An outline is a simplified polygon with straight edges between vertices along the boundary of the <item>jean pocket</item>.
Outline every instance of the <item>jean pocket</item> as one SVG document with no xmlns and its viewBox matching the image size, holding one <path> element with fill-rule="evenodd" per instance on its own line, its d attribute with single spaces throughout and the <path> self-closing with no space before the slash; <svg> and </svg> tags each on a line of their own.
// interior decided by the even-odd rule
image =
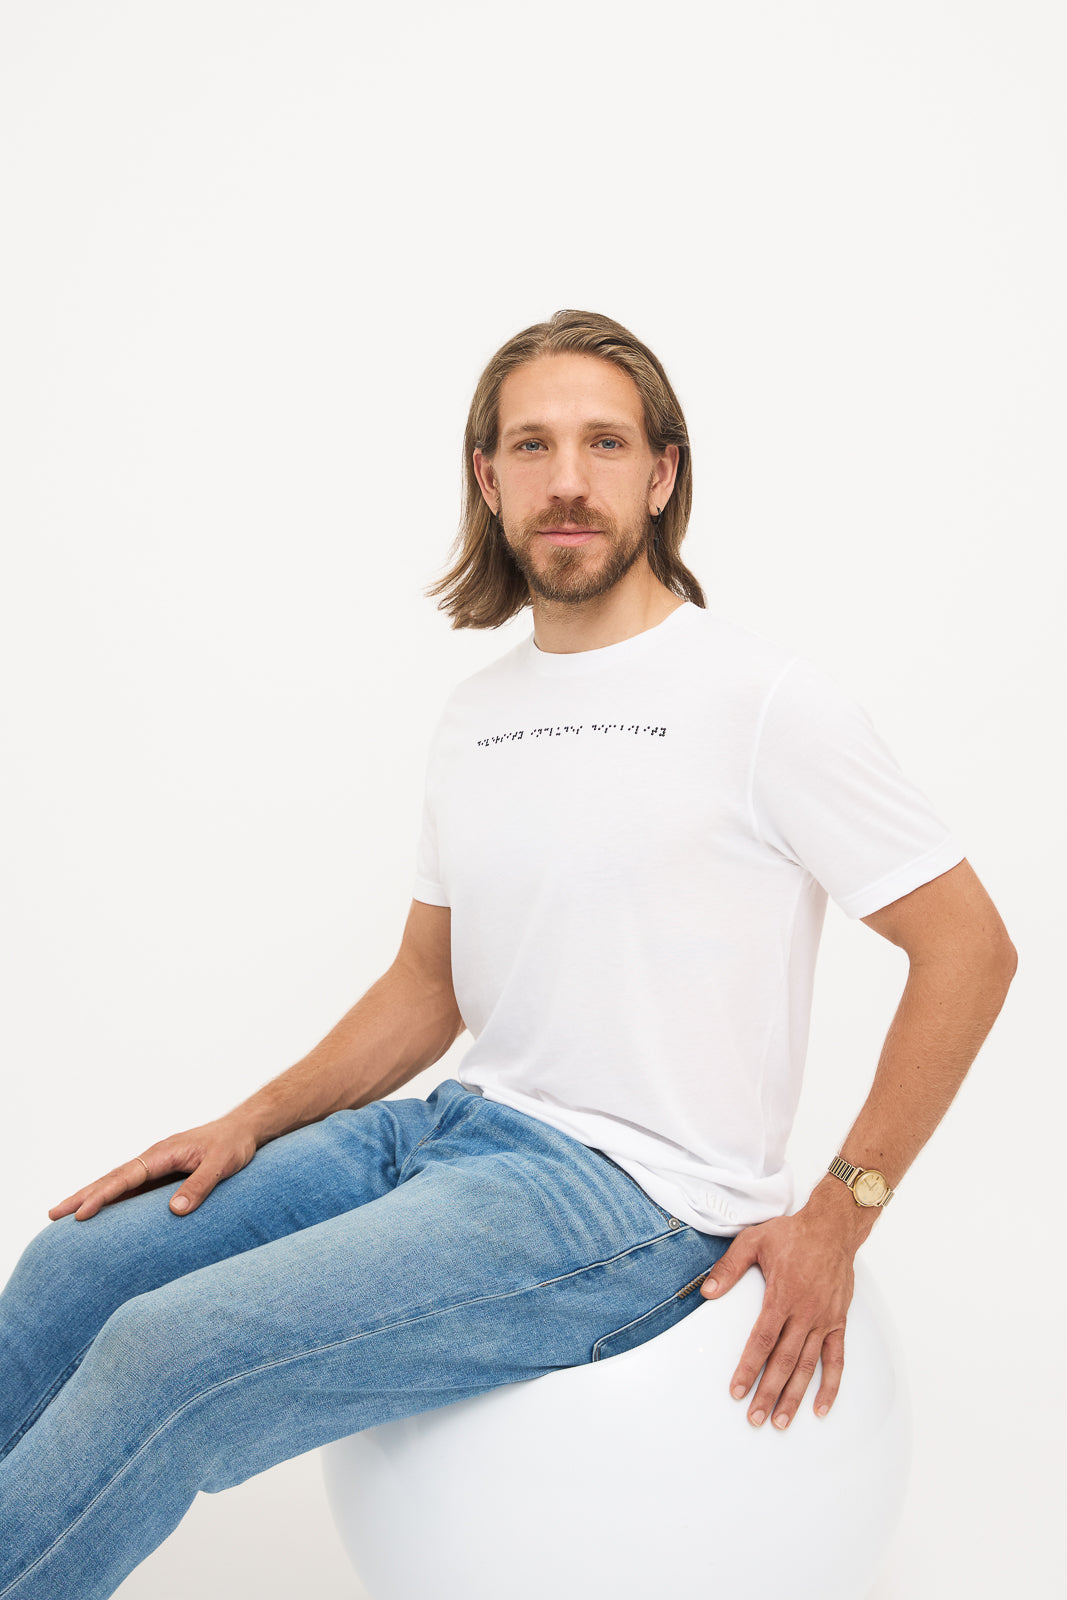
<svg viewBox="0 0 1067 1600">
<path fill-rule="evenodd" d="M 629 1172 L 600 1149 L 593 1147 L 588 1147 L 594 1153 L 613 1166 L 654 1209 L 661 1218 L 675 1227 L 681 1226 L 678 1219 L 674 1218 L 670 1212 L 655 1202 L 652 1198 Z"/>
<path fill-rule="evenodd" d="M 665 1331 L 701 1305 L 701 1297 L 695 1292 L 711 1270 L 710 1266 L 660 1304 L 619 1328 L 603 1336 L 594 1343 L 591 1361 L 603 1360 L 637 1347 Z"/>
</svg>

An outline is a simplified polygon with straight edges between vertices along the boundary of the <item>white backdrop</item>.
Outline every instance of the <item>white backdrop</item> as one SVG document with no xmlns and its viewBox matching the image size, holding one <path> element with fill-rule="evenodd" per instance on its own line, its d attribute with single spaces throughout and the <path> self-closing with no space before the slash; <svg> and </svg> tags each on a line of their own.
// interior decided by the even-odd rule
<svg viewBox="0 0 1067 1600">
<path fill-rule="evenodd" d="M 616 317 L 658 352 L 686 410 L 694 453 L 695 507 L 683 554 L 715 609 L 794 645 L 854 689 L 898 758 L 963 841 L 1021 954 L 1015 986 L 956 1101 L 863 1250 L 896 1310 L 916 1400 L 916 1457 L 905 1516 L 874 1600 L 1054 1592 L 1053 1481 L 1062 1426 L 1059 1154 L 1065 1115 L 1061 1031 L 1064 520 L 1065 14 L 1055 0 L 752 0 L 747 4 L 452 3 L 376 9 L 340 0 L 9 0 L 0 7 L 2 734 L 4 1154 L 0 1274 L 69 1191 L 167 1133 L 221 1113 L 312 1048 L 394 957 L 410 900 L 425 748 L 447 689 L 530 631 L 529 612 L 492 635 L 455 631 L 422 591 L 443 572 L 458 522 L 463 423 L 479 372 L 505 338 L 565 306 Z M 121 1587 L 123 1598 L 250 1595 L 354 1594 L 311 1455 L 195 1505 L 177 1533 Z M 790 1154 L 805 1198 L 861 1106 L 907 971 L 904 955 L 829 905 L 805 1086 Z M 423 1094 L 460 1069 L 470 1035 L 399 1093 Z"/>
</svg>

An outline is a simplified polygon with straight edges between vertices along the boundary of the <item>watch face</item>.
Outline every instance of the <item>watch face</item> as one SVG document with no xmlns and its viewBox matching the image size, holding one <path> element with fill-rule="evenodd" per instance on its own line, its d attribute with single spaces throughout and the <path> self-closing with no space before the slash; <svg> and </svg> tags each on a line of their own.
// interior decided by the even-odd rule
<svg viewBox="0 0 1067 1600">
<path fill-rule="evenodd" d="M 889 1186 L 883 1175 L 875 1169 L 869 1169 L 856 1178 L 853 1188 L 854 1195 L 861 1205 L 872 1206 L 880 1204 L 889 1191 Z"/>
</svg>

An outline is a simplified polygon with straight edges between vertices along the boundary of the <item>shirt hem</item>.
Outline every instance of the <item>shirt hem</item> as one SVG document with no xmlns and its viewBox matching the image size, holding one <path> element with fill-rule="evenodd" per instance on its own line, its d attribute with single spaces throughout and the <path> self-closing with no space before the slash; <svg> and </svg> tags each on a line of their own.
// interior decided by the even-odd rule
<svg viewBox="0 0 1067 1600">
<path fill-rule="evenodd" d="M 442 886 L 424 878 L 416 876 L 413 885 L 413 898 L 421 902 L 439 906 L 450 906 L 446 892 Z"/>
<path fill-rule="evenodd" d="M 869 915 L 947 871 L 965 859 L 966 851 L 957 839 L 950 836 L 934 848 L 906 865 L 884 876 L 875 883 L 862 890 L 841 899 L 837 902 L 849 917 L 859 919 Z"/>
</svg>

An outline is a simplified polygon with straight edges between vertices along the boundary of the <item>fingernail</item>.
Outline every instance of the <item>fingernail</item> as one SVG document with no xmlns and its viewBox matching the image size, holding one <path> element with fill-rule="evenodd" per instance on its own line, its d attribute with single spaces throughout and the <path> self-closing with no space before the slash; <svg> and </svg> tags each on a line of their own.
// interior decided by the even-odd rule
<svg viewBox="0 0 1067 1600">
<path fill-rule="evenodd" d="M 765 1414 L 762 1410 L 758 1410 L 751 1414 L 750 1420 L 754 1426 L 760 1426 L 764 1420 Z"/>
<path fill-rule="evenodd" d="M 790 1419 L 788 1415 L 783 1413 L 774 1418 L 774 1425 L 780 1429 L 784 1429 L 788 1426 Z"/>
<path fill-rule="evenodd" d="M 189 1201 L 187 1197 L 183 1196 L 178 1196 L 171 1202 L 173 1210 L 183 1211 L 187 1210 L 189 1205 Z"/>
<path fill-rule="evenodd" d="M 733 1396 L 738 1399 L 743 1398 L 746 1392 L 745 1385 L 738 1384 L 733 1387 L 732 1392 Z"/>
<path fill-rule="evenodd" d="M 830 1407 L 825 1403 L 824 1403 L 816 1408 L 817 1414 L 818 1416 L 823 1417 L 827 1415 Z"/>
</svg>

